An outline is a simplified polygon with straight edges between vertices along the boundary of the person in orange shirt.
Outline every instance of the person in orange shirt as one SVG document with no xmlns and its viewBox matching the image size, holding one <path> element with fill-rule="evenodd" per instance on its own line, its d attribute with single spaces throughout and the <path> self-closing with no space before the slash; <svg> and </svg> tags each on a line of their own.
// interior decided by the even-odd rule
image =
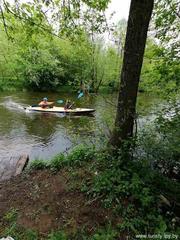
<svg viewBox="0 0 180 240">
<path fill-rule="evenodd" d="M 47 97 L 44 97 L 42 101 L 38 104 L 41 108 L 46 108 L 50 107 L 53 103 L 54 102 L 48 102 L 48 101 Z"/>
</svg>

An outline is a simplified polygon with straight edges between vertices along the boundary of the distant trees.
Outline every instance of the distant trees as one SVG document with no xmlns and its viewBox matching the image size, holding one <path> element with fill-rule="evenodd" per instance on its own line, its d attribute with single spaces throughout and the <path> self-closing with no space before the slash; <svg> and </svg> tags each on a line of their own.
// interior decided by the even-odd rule
<svg viewBox="0 0 180 240">
<path fill-rule="evenodd" d="M 179 56 L 180 48 L 179 36 L 180 22 L 180 16 L 179 12 L 180 8 L 179 1 L 177 0 L 156 0 L 155 2 L 154 13 L 152 18 L 152 22 L 151 27 L 153 30 L 153 37 L 149 38 L 147 43 L 144 61 L 142 73 L 141 78 L 141 89 L 144 89 L 146 91 L 152 91 L 167 97 L 178 92 L 180 84 L 180 54 Z M 158 38 L 158 44 L 156 42 Z"/>
<path fill-rule="evenodd" d="M 177 92 L 180 86 L 180 43 L 179 39 L 180 23 L 180 4 L 179 0 L 159 0 L 161 1 L 155 0 L 155 9 L 153 18 L 153 22 L 155 26 L 156 32 L 156 37 L 160 41 L 159 46 L 160 46 L 156 52 L 156 56 L 161 60 L 157 62 L 155 69 L 160 75 L 159 83 L 160 83 L 158 87 L 162 88 L 164 86 L 167 94 Z"/>
<path fill-rule="evenodd" d="M 114 43 L 117 47 L 118 54 L 122 59 L 123 55 L 124 48 L 126 33 L 127 23 L 126 19 L 121 19 L 115 26 L 115 28 L 112 35 L 113 35 L 113 39 Z"/>
<path fill-rule="evenodd" d="M 105 18 L 104 11 L 108 4 L 108 0 L 100 1 L 40 1 L 35 1 L 23 3 L 17 2 L 13 5 L 11 1 L 5 0 L 1 6 L 1 26 L 9 39 L 13 40 L 13 44 L 8 44 L 13 48 L 16 53 L 16 58 L 13 64 L 13 69 L 15 70 L 17 78 L 21 78 L 22 86 L 39 90 L 52 89 L 56 89 L 60 85 L 69 84 L 78 86 L 82 81 L 87 85 L 91 86 L 93 91 L 98 91 L 100 86 L 106 82 L 115 81 L 106 76 L 115 77 L 108 71 L 115 71 L 105 66 L 111 62 L 114 62 L 113 58 L 118 58 L 115 50 L 113 55 L 108 54 L 109 50 L 103 46 L 102 41 L 96 36 L 100 33 L 104 32 L 107 28 L 107 24 Z M 4 55 L 10 55 L 9 48 Z M 11 58 L 9 58 L 8 62 L 11 62 Z M 4 68 L 4 64 L 2 64 L 2 69 Z"/>
<path fill-rule="evenodd" d="M 1 89 L 24 88 L 29 88 L 39 90 L 57 90 L 58 86 L 67 85 L 72 85 L 78 88 L 82 80 L 87 85 L 91 86 L 92 82 L 92 68 L 94 72 L 94 91 L 98 91 L 102 84 L 107 85 L 117 79 L 118 70 L 115 65 L 118 55 L 114 46 L 105 46 L 103 43 L 103 39 L 96 37 L 93 43 L 94 47 L 94 51 L 93 55 L 94 61 L 92 61 L 92 42 L 85 30 L 72 39 L 65 36 L 59 38 L 51 34 L 45 30 L 32 24 L 28 21 L 22 21 L 12 14 L 5 11 L 6 22 L 8 26 L 8 34 L 12 40 L 7 40 L 7 36 L 4 30 L 3 22 L 1 22 L 0 26 L 2 30 L 0 37 L 1 46 L 0 47 L 1 54 L 0 59 L 0 83 Z M 46 29 L 51 29 L 45 19 L 41 18 L 41 22 L 46 25 Z M 35 16 L 31 15 L 31 19 L 34 19 L 37 14 L 34 10 Z M 11 79 L 15 79 L 12 82 Z"/>
<path fill-rule="evenodd" d="M 174 94 L 178 92 L 180 81 L 180 64 L 179 59 L 169 55 L 169 49 L 164 48 L 161 44 L 156 44 L 154 40 L 155 39 L 149 38 L 147 42 L 147 44 L 144 59 L 140 83 L 140 89 L 143 91 L 148 92 L 152 92 L 160 94 L 164 97 L 172 96 L 172 94 Z"/>
<path fill-rule="evenodd" d="M 92 91 L 98 92 L 102 85 L 110 86 L 115 89 L 117 89 L 124 51 L 125 36 L 127 23 L 124 19 L 120 20 L 116 25 L 112 33 L 110 42 L 105 42 L 100 34 L 108 29 L 108 25 L 104 13 L 109 1 L 108 0 L 94 1 L 77 0 L 53 1 L 36 0 L 28 2 L 21 2 L 17 1 L 14 5 L 11 0 L 5 0 L 1 2 L 0 15 L 0 27 L 2 30 L 0 37 L 1 44 L 0 49 L 2 53 L 0 57 L 0 87 L 5 89 L 9 88 L 24 87 L 40 90 L 51 89 L 53 90 L 62 85 L 73 85 L 79 87 L 82 81 L 86 85 L 92 88 Z M 179 44 L 178 39 L 179 20 L 178 4 L 178 0 L 168 1 L 161 0 L 155 2 L 155 9 L 152 22 L 155 29 L 156 36 L 161 41 L 157 44 L 152 38 L 148 40 L 142 72 L 140 80 L 141 88 L 146 91 L 160 91 L 162 87 L 166 89 L 168 93 L 178 89 L 179 83 L 179 61 L 178 48 Z M 9 78 L 9 82 L 4 80 Z"/>
</svg>

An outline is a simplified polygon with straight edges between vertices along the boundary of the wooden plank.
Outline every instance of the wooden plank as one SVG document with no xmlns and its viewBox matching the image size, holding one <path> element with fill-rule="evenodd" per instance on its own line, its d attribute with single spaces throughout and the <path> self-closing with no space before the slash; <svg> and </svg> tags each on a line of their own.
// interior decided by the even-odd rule
<svg viewBox="0 0 180 240">
<path fill-rule="evenodd" d="M 17 162 L 15 171 L 14 176 L 16 176 L 22 173 L 22 172 L 25 168 L 27 165 L 29 160 L 29 156 L 27 155 L 24 155 L 20 156 L 19 160 Z"/>
<path fill-rule="evenodd" d="M 18 162 L 19 158 L 18 156 L 14 156 L 8 157 L 9 156 L 5 157 L 4 156 L 1 160 L 0 158 L 0 181 L 9 179 L 14 175 L 15 171 L 16 163 Z"/>
</svg>

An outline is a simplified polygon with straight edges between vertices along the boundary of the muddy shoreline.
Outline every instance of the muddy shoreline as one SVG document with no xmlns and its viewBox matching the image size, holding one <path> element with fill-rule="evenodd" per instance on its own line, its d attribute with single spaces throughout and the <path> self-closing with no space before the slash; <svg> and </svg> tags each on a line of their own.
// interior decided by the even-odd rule
<svg viewBox="0 0 180 240">
<path fill-rule="evenodd" d="M 77 182 L 81 183 L 83 179 L 84 170 L 81 170 L 81 177 L 76 180 L 76 186 L 67 170 L 63 170 L 55 174 L 48 170 L 38 170 L 28 173 L 24 173 L 18 176 L 2 182 L 0 184 L 0 236 L 2 236 L 5 228 L 9 226 L 4 217 L 11 211 L 16 211 L 17 215 L 16 224 L 25 229 L 30 229 L 37 232 L 42 240 L 53 230 L 63 229 L 69 233 L 80 230 L 84 228 L 88 234 L 92 235 L 96 228 L 105 226 L 110 221 L 115 221 L 110 211 L 101 207 L 100 201 L 96 200 L 90 202 L 86 195 L 82 193 L 78 187 Z"/>
</svg>

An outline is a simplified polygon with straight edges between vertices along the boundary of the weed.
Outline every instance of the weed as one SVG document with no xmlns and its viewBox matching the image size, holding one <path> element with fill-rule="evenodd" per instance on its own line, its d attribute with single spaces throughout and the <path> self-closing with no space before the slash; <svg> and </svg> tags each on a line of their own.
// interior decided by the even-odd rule
<svg viewBox="0 0 180 240">
<path fill-rule="evenodd" d="M 13 208 L 11 209 L 4 215 L 3 219 L 9 223 L 15 222 L 17 217 L 18 210 Z"/>
<path fill-rule="evenodd" d="M 82 145 L 79 145 L 73 149 L 71 153 L 68 154 L 67 159 L 69 164 L 72 165 L 80 166 L 86 162 L 91 160 L 94 158 L 95 150 L 93 148 L 80 144 Z"/>
<path fill-rule="evenodd" d="M 43 169 L 47 168 L 47 166 L 48 166 L 46 161 L 38 159 L 35 160 L 30 163 L 30 169 L 42 170 Z"/>
<path fill-rule="evenodd" d="M 37 240 L 38 238 L 37 233 L 31 230 L 22 228 L 23 227 L 18 226 L 18 224 L 16 222 L 18 214 L 18 210 L 13 208 L 14 209 L 11 209 L 5 214 L 3 218 L 6 223 L 4 227 L 4 229 L 2 233 L 0 234 L 3 236 L 10 236 L 17 240 Z"/>
<path fill-rule="evenodd" d="M 93 158 L 95 154 L 95 150 L 85 145 L 79 145 L 76 147 L 66 156 L 64 154 L 60 154 L 56 156 L 51 160 L 49 162 L 47 161 L 39 160 L 39 159 L 32 161 L 30 165 L 30 169 L 34 169 L 38 170 L 45 169 L 49 169 L 53 171 L 58 171 L 63 167 L 68 166 L 81 166 L 86 162 L 93 159 Z"/>
<path fill-rule="evenodd" d="M 48 240 L 68 240 L 67 235 L 62 231 L 57 231 L 59 232 L 55 232 L 51 233 L 48 237 Z"/>
<path fill-rule="evenodd" d="M 59 171 L 62 167 L 64 163 L 65 165 L 66 159 L 66 157 L 62 154 L 60 154 L 56 156 L 49 162 L 48 167 L 53 171 Z"/>
</svg>

